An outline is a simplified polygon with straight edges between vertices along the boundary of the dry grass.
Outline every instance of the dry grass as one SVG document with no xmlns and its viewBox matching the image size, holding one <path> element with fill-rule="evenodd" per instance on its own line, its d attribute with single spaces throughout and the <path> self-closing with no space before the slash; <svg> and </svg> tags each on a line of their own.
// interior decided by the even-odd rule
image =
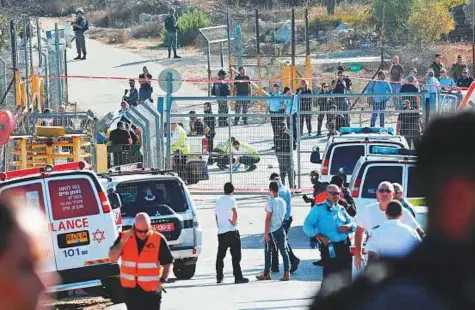
<svg viewBox="0 0 475 310">
<path fill-rule="evenodd" d="M 131 29 L 130 33 L 132 38 L 138 39 L 141 38 L 160 38 L 161 36 L 161 32 L 163 28 L 163 25 L 155 22 L 147 22 L 147 23 L 133 27 Z"/>
</svg>

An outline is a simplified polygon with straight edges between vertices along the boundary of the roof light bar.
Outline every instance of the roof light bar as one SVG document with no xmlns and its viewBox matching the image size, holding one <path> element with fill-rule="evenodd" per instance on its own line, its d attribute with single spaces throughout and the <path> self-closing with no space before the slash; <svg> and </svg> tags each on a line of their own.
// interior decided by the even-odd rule
<svg viewBox="0 0 475 310">
<path fill-rule="evenodd" d="M 394 130 L 394 129 L 390 127 L 386 129 L 387 128 L 377 127 L 341 127 L 339 131 L 341 135 L 352 134 L 378 134 L 384 133 L 393 134 Z"/>
<path fill-rule="evenodd" d="M 417 153 L 415 149 L 402 149 L 386 147 L 373 147 L 372 150 L 372 154 L 380 154 L 389 155 L 408 156 L 417 156 Z"/>
</svg>

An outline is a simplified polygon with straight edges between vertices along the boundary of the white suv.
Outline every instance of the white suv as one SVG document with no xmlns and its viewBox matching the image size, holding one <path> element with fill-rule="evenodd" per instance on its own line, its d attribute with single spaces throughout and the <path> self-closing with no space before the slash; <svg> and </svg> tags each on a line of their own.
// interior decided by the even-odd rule
<svg viewBox="0 0 475 310">
<path fill-rule="evenodd" d="M 115 188 L 116 192 L 120 197 L 121 203 L 121 213 L 122 231 L 131 228 L 135 215 L 140 212 L 146 212 L 151 218 L 153 229 L 161 232 L 166 238 L 175 261 L 173 270 L 177 279 L 190 279 L 194 276 L 198 257 L 202 250 L 202 232 L 194 203 L 183 180 L 170 171 L 165 171 L 138 169 L 126 171 L 121 171 L 121 167 L 116 167 L 116 171 L 110 172 L 101 176 L 104 186 Z"/>
</svg>

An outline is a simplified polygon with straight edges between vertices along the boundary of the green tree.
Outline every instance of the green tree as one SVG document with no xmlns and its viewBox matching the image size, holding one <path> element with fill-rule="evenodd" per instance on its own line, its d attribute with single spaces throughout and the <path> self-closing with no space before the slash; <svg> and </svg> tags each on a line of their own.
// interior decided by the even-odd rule
<svg viewBox="0 0 475 310">
<path fill-rule="evenodd" d="M 392 43 L 397 43 L 401 41 L 404 35 L 408 30 L 408 20 L 417 5 L 417 0 L 374 0 L 373 5 L 373 18 L 377 26 L 384 31 L 383 35 L 385 41 L 388 41 Z"/>
<path fill-rule="evenodd" d="M 197 9 L 193 9 L 178 17 L 177 24 L 179 30 L 178 33 L 178 40 L 180 44 L 186 45 L 193 44 L 196 39 L 200 35 L 199 28 L 203 28 L 210 25 L 210 21 L 207 15 Z M 167 30 L 163 28 L 161 35 L 163 41 L 167 43 L 168 34 Z"/>
<path fill-rule="evenodd" d="M 3 14 L 0 14 L 0 51 L 2 51 L 8 47 L 9 45 L 10 38 L 9 23 L 7 16 Z"/>
<path fill-rule="evenodd" d="M 441 1 L 427 0 L 422 0 L 415 11 L 411 16 L 408 22 L 413 39 L 417 41 L 434 42 L 440 40 L 442 34 L 447 34 L 455 28 L 455 23 L 449 11 L 448 5 L 454 5 L 445 0 Z"/>
</svg>

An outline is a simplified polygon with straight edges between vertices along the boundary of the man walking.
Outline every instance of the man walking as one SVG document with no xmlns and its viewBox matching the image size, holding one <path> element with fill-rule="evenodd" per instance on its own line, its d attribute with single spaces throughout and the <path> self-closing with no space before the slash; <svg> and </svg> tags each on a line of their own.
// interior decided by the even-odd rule
<svg viewBox="0 0 475 310">
<path fill-rule="evenodd" d="M 170 270 L 173 262 L 173 258 L 166 240 L 160 233 L 152 230 L 150 216 L 146 213 L 141 212 L 136 215 L 132 229 L 122 232 L 109 251 L 109 258 L 111 262 L 116 263 L 121 257 L 120 268 L 120 282 L 124 292 L 126 305 L 128 310 L 143 310 L 150 309 L 159 310 L 161 306 L 162 292 L 162 283 L 167 283 Z"/>
<path fill-rule="evenodd" d="M 271 280 L 271 268 L 272 252 L 274 247 L 277 247 L 283 258 L 284 274 L 280 279 L 280 281 L 290 281 L 290 269 L 289 256 L 287 252 L 287 244 L 285 230 L 283 226 L 286 210 L 286 204 L 284 200 L 279 197 L 279 185 L 275 182 L 271 182 L 269 185 L 269 189 L 271 197 L 267 204 L 266 212 L 264 238 L 265 254 L 265 263 L 264 272 L 256 277 L 259 280 Z"/>
<path fill-rule="evenodd" d="M 283 226 L 286 234 L 287 240 L 287 250 L 289 257 L 291 266 L 290 269 L 290 273 L 294 273 L 298 268 L 300 261 L 293 252 L 291 247 L 289 243 L 289 231 L 293 220 L 292 213 L 292 196 L 290 191 L 282 184 L 281 179 L 278 173 L 272 173 L 270 177 L 270 181 L 275 181 L 279 186 L 279 197 L 283 199 L 286 203 L 286 210 L 285 217 L 283 222 Z M 274 247 L 272 254 L 272 272 L 279 272 L 279 262 L 277 248 Z"/>
<path fill-rule="evenodd" d="M 175 8 L 171 8 L 169 14 L 165 19 L 164 24 L 164 26 L 168 33 L 167 40 L 168 54 L 168 58 L 171 58 L 171 50 L 173 49 L 175 59 L 181 58 L 181 57 L 177 55 L 177 33 L 178 29 L 176 16 L 175 15 L 176 11 Z"/>
<path fill-rule="evenodd" d="M 327 198 L 325 202 L 312 208 L 304 222 L 303 229 L 306 236 L 315 240 L 319 243 L 322 261 L 323 273 L 323 281 L 332 274 L 344 271 L 348 271 L 348 277 L 351 277 L 351 263 L 352 259 L 350 249 L 351 242 L 348 235 L 356 229 L 354 221 L 342 206 L 338 204 L 341 191 L 337 185 L 331 184 L 326 188 Z"/>
<path fill-rule="evenodd" d="M 239 74 L 235 78 L 236 96 L 250 96 L 251 91 L 250 84 L 250 80 L 249 76 L 245 75 L 245 71 L 244 67 L 238 67 Z M 247 114 L 250 101 L 248 100 L 236 100 L 235 114 Z M 235 125 L 238 125 L 240 118 L 239 116 L 236 116 L 234 122 Z M 242 117 L 244 124 L 247 124 L 247 116 Z"/>
<path fill-rule="evenodd" d="M 224 276 L 223 272 L 224 264 L 223 260 L 229 247 L 232 259 L 233 272 L 236 284 L 244 283 L 248 283 L 249 279 L 243 277 L 240 265 L 241 257 L 241 240 L 237 225 L 238 219 L 237 205 L 234 196 L 234 186 L 230 181 L 224 184 L 224 195 L 217 200 L 215 206 L 215 214 L 218 231 L 218 249 L 216 262 L 217 284 L 222 283 Z"/>
<path fill-rule="evenodd" d="M 366 246 L 366 250 L 368 251 L 368 260 L 371 261 L 381 258 L 405 257 L 412 249 L 421 243 L 421 238 L 415 230 L 407 225 L 401 222 L 401 218 L 403 214 L 403 207 L 399 201 L 391 201 L 388 205 L 386 211 L 387 221 L 374 228 Z"/>
<path fill-rule="evenodd" d="M 85 36 L 85 32 L 89 29 L 88 25 L 88 21 L 84 17 L 84 10 L 80 7 L 76 12 L 76 20 L 72 23 L 73 29 L 75 33 L 76 46 L 77 50 L 77 56 L 74 60 L 85 60 L 87 52 L 86 49 Z"/>
<path fill-rule="evenodd" d="M 226 97 L 230 95 L 229 84 L 222 81 L 225 79 L 226 73 L 223 69 L 218 72 L 218 81 L 214 83 L 211 92 L 212 96 L 222 97 Z M 228 114 L 229 110 L 228 101 L 226 100 L 218 100 L 218 114 Z M 228 117 L 224 116 L 218 116 L 218 126 L 223 127 L 228 125 Z"/>
</svg>

